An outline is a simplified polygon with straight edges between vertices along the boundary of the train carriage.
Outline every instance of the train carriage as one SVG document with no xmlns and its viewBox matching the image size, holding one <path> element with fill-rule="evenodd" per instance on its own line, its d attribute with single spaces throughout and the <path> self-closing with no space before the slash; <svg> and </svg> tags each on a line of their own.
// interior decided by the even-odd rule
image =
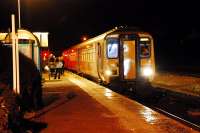
<svg viewBox="0 0 200 133">
<path fill-rule="evenodd" d="M 130 28 L 116 28 L 102 34 L 98 36 L 76 45 L 64 51 L 63 54 L 65 64 L 65 68 L 75 71 L 81 74 L 88 75 L 107 85 L 114 85 L 126 87 L 131 88 L 135 88 L 136 82 L 144 83 L 148 83 L 148 81 L 152 79 L 155 72 L 154 49 L 153 38 L 149 33 L 134 29 Z"/>
</svg>

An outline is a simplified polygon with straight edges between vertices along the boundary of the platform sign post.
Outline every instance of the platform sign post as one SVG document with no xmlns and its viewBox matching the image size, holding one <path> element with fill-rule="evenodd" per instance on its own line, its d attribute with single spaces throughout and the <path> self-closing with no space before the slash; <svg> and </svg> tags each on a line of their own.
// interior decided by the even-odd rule
<svg viewBox="0 0 200 133">
<path fill-rule="evenodd" d="M 15 29 L 15 15 L 12 14 L 11 18 L 12 24 L 12 49 L 13 65 L 13 89 L 15 93 L 20 94 L 20 84 L 19 80 L 20 82 L 19 77 L 19 56 L 18 47 L 18 43 L 16 34 Z"/>
</svg>

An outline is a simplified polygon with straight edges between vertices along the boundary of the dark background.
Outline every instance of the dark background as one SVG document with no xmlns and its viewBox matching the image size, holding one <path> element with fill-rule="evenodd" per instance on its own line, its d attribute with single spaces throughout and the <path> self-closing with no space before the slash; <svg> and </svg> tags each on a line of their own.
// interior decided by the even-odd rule
<svg viewBox="0 0 200 133">
<path fill-rule="evenodd" d="M 193 0 L 187 1 L 163 0 L 95 0 L 21 0 L 21 22 L 22 28 L 24 28 L 34 32 L 49 32 L 49 48 L 58 54 L 64 49 L 81 41 L 81 36 L 86 35 L 90 38 L 100 34 L 117 26 L 125 25 L 130 26 L 139 27 L 149 32 L 153 35 L 155 43 L 155 51 L 157 68 L 168 69 L 175 69 L 177 67 L 186 67 L 200 70 L 200 41 L 199 43 L 200 37 L 200 10 L 198 2 Z M 0 32 L 7 32 L 10 26 L 10 17 L 12 13 L 16 13 L 16 19 L 18 18 L 17 13 L 17 0 L 0 0 Z"/>
</svg>

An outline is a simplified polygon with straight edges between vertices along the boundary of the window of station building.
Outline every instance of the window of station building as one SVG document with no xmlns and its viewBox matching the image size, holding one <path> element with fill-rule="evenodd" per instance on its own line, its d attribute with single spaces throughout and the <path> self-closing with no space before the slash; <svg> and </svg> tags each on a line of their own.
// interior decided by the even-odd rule
<svg viewBox="0 0 200 133">
<path fill-rule="evenodd" d="M 106 42 L 107 46 L 107 51 L 106 49 L 107 53 L 107 57 L 110 58 L 117 58 L 118 56 L 118 52 L 119 42 L 117 38 L 110 38 L 108 39 L 107 40 L 107 44 Z"/>
</svg>

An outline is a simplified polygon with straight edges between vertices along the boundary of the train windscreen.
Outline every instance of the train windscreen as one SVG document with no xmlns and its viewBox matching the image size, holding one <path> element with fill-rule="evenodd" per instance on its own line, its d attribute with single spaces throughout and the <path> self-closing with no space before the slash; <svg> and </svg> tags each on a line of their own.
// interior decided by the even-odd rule
<svg viewBox="0 0 200 133">
<path fill-rule="evenodd" d="M 148 41 L 140 41 L 140 57 L 142 58 L 146 58 L 150 57 L 151 50 L 150 41 L 146 40 Z"/>
<path fill-rule="evenodd" d="M 118 46 L 119 48 L 118 44 L 119 46 L 118 39 L 116 38 L 110 38 L 108 39 L 107 40 L 107 57 L 110 58 L 118 58 Z"/>
</svg>

